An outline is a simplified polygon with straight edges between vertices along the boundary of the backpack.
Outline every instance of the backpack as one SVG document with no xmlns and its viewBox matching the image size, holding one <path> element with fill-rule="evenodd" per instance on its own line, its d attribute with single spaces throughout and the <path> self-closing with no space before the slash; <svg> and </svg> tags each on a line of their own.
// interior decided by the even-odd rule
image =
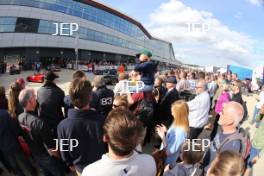
<svg viewBox="0 0 264 176">
<path fill-rule="evenodd" d="M 153 118 L 154 112 L 154 105 L 153 101 L 146 99 L 142 99 L 138 104 L 136 109 L 135 112 L 136 117 L 142 122 L 144 126 L 149 126 Z"/>
<path fill-rule="evenodd" d="M 240 151 L 239 152 L 242 156 L 242 157 L 245 161 L 249 156 L 251 147 L 250 136 L 249 138 L 249 133 L 242 128 L 239 128 L 238 133 L 234 133 L 226 138 L 225 140 L 221 142 L 219 147 L 217 149 L 217 153 L 220 153 L 223 147 L 228 143 L 232 141 L 239 140 L 241 145 Z"/>
</svg>

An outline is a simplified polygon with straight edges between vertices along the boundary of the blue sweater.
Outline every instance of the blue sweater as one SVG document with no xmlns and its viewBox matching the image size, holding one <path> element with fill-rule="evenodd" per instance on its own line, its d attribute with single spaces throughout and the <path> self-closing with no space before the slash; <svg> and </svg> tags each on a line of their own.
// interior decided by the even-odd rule
<svg viewBox="0 0 264 176">
<path fill-rule="evenodd" d="M 103 129 L 102 129 L 104 118 L 98 113 L 96 111 L 86 110 L 69 109 L 68 114 L 68 118 L 62 120 L 58 126 L 57 130 L 59 139 L 78 139 L 78 146 L 71 151 L 61 151 L 61 155 L 63 160 L 65 161 L 68 166 L 74 165 L 76 167 L 77 171 L 81 173 L 84 168 L 88 165 L 100 159 L 102 155 L 105 151 L 104 150 L 104 146 L 102 138 L 103 138 Z M 67 149 L 62 149 L 65 150 Z"/>
<path fill-rule="evenodd" d="M 156 71 L 157 67 L 157 65 L 150 61 L 148 61 L 146 62 L 136 63 L 134 70 L 141 73 L 141 81 L 145 82 L 144 83 L 144 84 L 149 85 L 154 85 L 154 75 Z"/>
</svg>

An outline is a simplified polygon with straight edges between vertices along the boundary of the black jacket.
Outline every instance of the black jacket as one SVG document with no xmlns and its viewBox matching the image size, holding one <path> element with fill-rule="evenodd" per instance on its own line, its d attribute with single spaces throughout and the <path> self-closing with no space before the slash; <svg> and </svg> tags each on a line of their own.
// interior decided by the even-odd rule
<svg viewBox="0 0 264 176">
<path fill-rule="evenodd" d="M 243 101 L 241 93 L 240 92 L 236 94 L 233 94 L 231 101 L 234 101 L 240 103 L 242 106 L 244 102 L 245 101 Z"/>
<path fill-rule="evenodd" d="M 91 107 L 95 108 L 95 109 L 105 117 L 106 117 L 111 110 L 112 110 L 112 106 L 114 98 L 114 93 L 110 88 L 109 90 L 106 86 L 98 88 L 96 91 L 93 92 L 92 97 Z"/>
<path fill-rule="evenodd" d="M 61 151 L 61 155 L 63 160 L 65 161 L 68 166 L 74 165 L 80 174 L 84 168 L 88 165 L 100 159 L 102 155 L 105 151 L 104 150 L 104 146 L 102 138 L 103 136 L 103 131 L 102 127 L 104 119 L 100 114 L 95 111 L 89 110 L 85 110 L 69 109 L 68 114 L 68 118 L 60 122 L 57 129 L 59 139 L 77 139 L 79 143 L 78 146 L 71 151 Z"/>
<path fill-rule="evenodd" d="M 154 85 L 154 75 L 157 70 L 157 65 L 150 61 L 146 61 L 148 62 L 136 63 L 134 70 L 141 73 L 141 81 L 145 82 L 144 83 L 144 84 L 149 85 Z"/>
<path fill-rule="evenodd" d="M 62 119 L 63 121 L 64 116 L 63 115 L 62 108 L 64 105 L 64 93 L 57 85 L 52 83 L 47 83 L 49 84 L 44 84 L 38 91 L 37 95 L 37 99 L 39 106 L 39 117 L 52 129 L 56 129 L 57 126 Z"/>
<path fill-rule="evenodd" d="M 158 108 L 159 119 L 157 120 L 161 123 L 163 123 L 168 127 L 170 126 L 173 120 L 173 118 L 171 112 L 171 106 L 175 101 L 179 100 L 179 96 L 178 92 L 176 88 L 173 88 L 171 91 L 167 92 L 163 98 L 160 103 L 160 106 Z"/>
<path fill-rule="evenodd" d="M 21 114 L 20 114 L 18 118 L 20 125 L 25 133 L 27 134 L 25 138 L 25 140 L 31 150 L 33 155 L 38 156 L 48 155 L 47 150 L 48 149 L 53 149 L 57 146 L 55 146 L 55 142 L 53 139 L 55 138 L 52 134 L 50 130 L 43 120 L 39 119 L 34 113 L 35 112 L 25 112 Z M 47 149 L 45 147 L 46 145 Z"/>
<path fill-rule="evenodd" d="M 4 153 L 10 153 L 20 150 L 20 146 L 18 140 L 18 136 L 22 135 L 21 134 L 21 130 L 12 119 L 7 111 L 7 110 L 0 109 L 0 136 L 1 142 L 0 147 L 0 151 Z"/>
</svg>

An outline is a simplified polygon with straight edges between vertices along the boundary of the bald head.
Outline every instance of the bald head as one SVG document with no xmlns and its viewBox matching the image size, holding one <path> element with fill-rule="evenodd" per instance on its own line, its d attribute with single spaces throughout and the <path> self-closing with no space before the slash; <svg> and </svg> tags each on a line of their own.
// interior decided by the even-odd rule
<svg viewBox="0 0 264 176">
<path fill-rule="evenodd" d="M 231 124 L 235 127 L 237 127 L 242 119 L 244 114 L 244 111 L 242 105 L 236 102 L 232 101 L 231 102 L 224 104 L 220 122 L 220 125 L 224 125 Z"/>
</svg>

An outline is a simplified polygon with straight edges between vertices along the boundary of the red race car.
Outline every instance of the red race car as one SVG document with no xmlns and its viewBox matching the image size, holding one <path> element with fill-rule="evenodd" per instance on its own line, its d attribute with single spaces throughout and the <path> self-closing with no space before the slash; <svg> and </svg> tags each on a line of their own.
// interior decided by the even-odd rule
<svg viewBox="0 0 264 176">
<path fill-rule="evenodd" d="M 44 73 L 36 73 L 33 75 L 31 75 L 27 77 L 27 81 L 30 82 L 43 83 L 44 81 Z"/>
</svg>

